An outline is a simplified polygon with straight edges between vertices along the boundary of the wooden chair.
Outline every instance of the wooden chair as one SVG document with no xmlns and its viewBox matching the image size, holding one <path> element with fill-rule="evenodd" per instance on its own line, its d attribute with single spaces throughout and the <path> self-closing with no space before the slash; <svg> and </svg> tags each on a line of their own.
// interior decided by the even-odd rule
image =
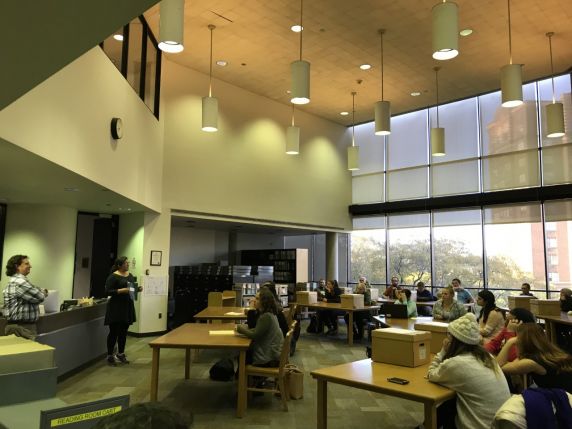
<svg viewBox="0 0 572 429">
<path fill-rule="evenodd" d="M 224 290 L 222 293 L 222 305 L 225 306 L 232 307 L 236 307 L 237 305 L 236 301 L 237 295 L 235 290 Z"/>
<path fill-rule="evenodd" d="M 283 341 L 283 345 L 281 353 L 279 366 L 276 368 L 258 367 L 253 365 L 246 365 L 247 388 L 247 392 L 263 392 L 276 393 L 280 394 L 281 399 L 284 411 L 288 411 L 288 407 L 287 403 L 289 394 L 285 388 L 285 381 L 286 373 L 285 368 L 289 357 L 291 340 L 296 322 L 295 320 L 291 326 L 291 327 Z M 258 387 L 249 387 L 249 377 L 254 376 L 269 378 L 274 378 L 275 382 L 273 387 L 264 388 Z"/>
<path fill-rule="evenodd" d="M 296 319 L 298 308 L 297 304 L 292 304 L 290 307 L 289 312 L 286 318 L 288 325 L 288 326 L 292 326 L 292 323 L 297 320 Z"/>
</svg>

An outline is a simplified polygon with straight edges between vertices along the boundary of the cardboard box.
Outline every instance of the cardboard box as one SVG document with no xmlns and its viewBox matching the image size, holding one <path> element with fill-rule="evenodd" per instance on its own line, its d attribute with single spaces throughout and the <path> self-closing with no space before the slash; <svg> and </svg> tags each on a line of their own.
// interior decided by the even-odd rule
<svg viewBox="0 0 572 429">
<path fill-rule="evenodd" d="M 415 367 L 423 365 L 428 363 L 430 359 L 430 347 L 431 333 L 429 332 L 395 328 L 386 328 L 384 329 L 377 329 L 372 332 L 372 360 L 376 362 L 392 364 L 400 366 Z"/>
<path fill-rule="evenodd" d="M 370 291 L 371 299 L 372 303 L 376 303 L 379 297 L 379 289 L 375 288 L 371 288 Z"/>
<path fill-rule="evenodd" d="M 303 305 L 314 304 L 318 302 L 317 296 L 317 292 L 303 291 L 297 291 L 296 294 L 296 302 L 299 304 Z"/>
<path fill-rule="evenodd" d="M 357 309 L 364 308 L 364 294 L 341 294 L 341 308 L 348 309 Z"/>
<path fill-rule="evenodd" d="M 544 299 L 534 299 L 530 301 L 530 311 L 537 316 L 560 316 L 561 312 L 559 299 L 550 299 L 552 300 Z"/>
<path fill-rule="evenodd" d="M 509 309 L 519 308 L 523 308 L 530 311 L 530 304 L 531 300 L 536 299 L 536 297 L 524 296 L 509 296 L 508 299 L 508 303 Z"/>
<path fill-rule="evenodd" d="M 415 330 L 431 332 L 430 348 L 432 353 L 437 354 L 442 348 L 443 341 L 447 335 L 447 331 L 448 323 L 440 322 L 422 322 L 413 324 Z"/>
</svg>

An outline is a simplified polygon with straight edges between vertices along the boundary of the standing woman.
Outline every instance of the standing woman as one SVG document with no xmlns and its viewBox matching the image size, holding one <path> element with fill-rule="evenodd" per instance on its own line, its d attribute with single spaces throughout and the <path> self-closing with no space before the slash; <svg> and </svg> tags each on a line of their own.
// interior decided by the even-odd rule
<svg viewBox="0 0 572 429">
<path fill-rule="evenodd" d="M 464 305 L 454 300 L 454 292 L 452 286 L 448 286 L 443 288 L 440 299 L 435 303 L 433 311 L 433 318 L 439 321 L 443 320 L 449 322 L 459 318 L 464 315 L 467 311 Z"/>
<path fill-rule="evenodd" d="M 479 323 L 480 333 L 482 336 L 485 344 L 496 336 L 504 328 L 505 322 L 504 316 L 501 310 L 496 306 L 494 294 L 488 290 L 483 290 L 478 293 L 477 304 L 482 307 L 478 319 Z"/>
<path fill-rule="evenodd" d="M 129 363 L 124 353 L 125 349 L 127 332 L 130 325 L 136 321 L 135 309 L 133 299 L 136 287 L 135 282 L 135 278 L 129 272 L 129 262 L 126 256 L 122 256 L 117 259 L 105 284 L 106 294 L 109 296 L 104 323 L 109 326 L 109 333 L 107 339 L 107 360 L 108 364 L 115 366 L 117 361 L 125 364 Z M 114 349 L 117 342 L 118 353 L 114 356 Z M 136 289 L 141 292 L 141 286 Z"/>
</svg>

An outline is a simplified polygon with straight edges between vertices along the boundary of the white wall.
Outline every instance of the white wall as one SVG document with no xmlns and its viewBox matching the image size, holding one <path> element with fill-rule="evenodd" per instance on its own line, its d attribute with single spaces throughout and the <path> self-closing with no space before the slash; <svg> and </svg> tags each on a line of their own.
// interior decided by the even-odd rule
<svg viewBox="0 0 572 429">
<path fill-rule="evenodd" d="M 171 229 L 170 255 L 169 266 L 193 265 L 203 263 L 211 263 L 216 261 L 217 252 L 216 251 L 216 242 L 217 232 L 213 230 L 181 227 L 177 227 Z"/>
</svg>

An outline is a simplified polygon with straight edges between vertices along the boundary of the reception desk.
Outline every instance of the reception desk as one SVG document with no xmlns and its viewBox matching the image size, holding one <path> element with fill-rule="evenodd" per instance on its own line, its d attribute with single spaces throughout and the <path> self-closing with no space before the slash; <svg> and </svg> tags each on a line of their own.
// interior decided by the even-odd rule
<svg viewBox="0 0 572 429">
<path fill-rule="evenodd" d="M 77 369 L 106 354 L 106 339 L 108 330 L 104 323 L 104 319 L 107 303 L 106 302 L 87 307 L 77 308 L 62 312 L 51 313 L 41 316 L 36 324 L 38 334 L 36 340 L 40 343 L 55 347 L 55 364 L 57 368 L 57 374 L 59 378 Z"/>
</svg>

